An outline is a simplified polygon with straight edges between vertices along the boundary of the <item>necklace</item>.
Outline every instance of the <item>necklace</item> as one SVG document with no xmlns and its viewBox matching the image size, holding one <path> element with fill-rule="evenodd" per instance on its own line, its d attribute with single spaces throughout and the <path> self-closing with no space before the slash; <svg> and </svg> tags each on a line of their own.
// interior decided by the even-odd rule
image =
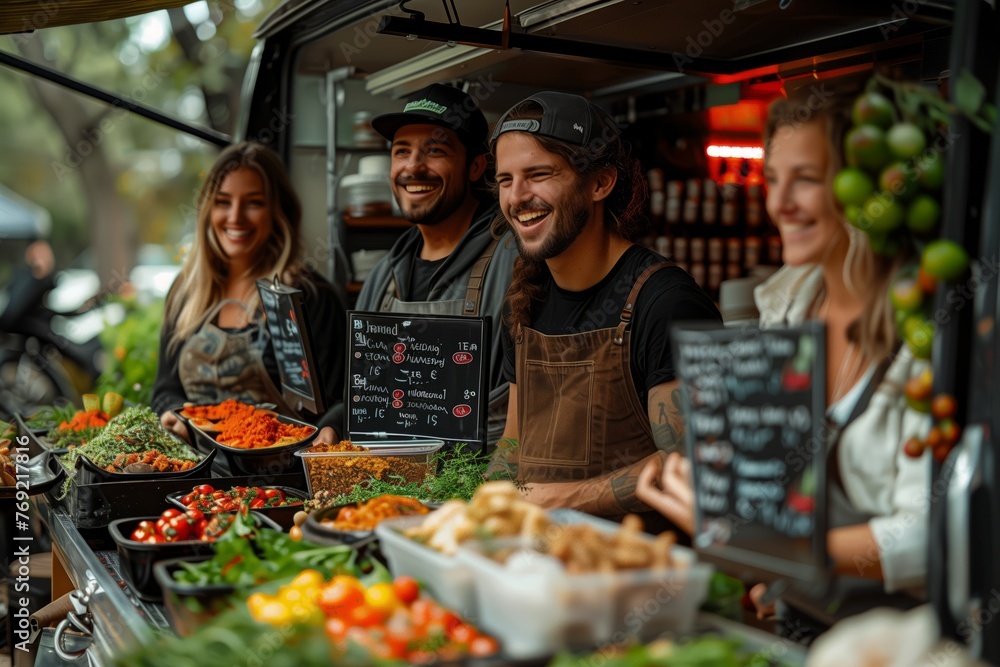
<svg viewBox="0 0 1000 667">
<path fill-rule="evenodd" d="M 845 353 L 842 359 L 834 381 L 833 390 L 828 400 L 828 405 L 835 405 L 852 388 L 859 378 L 859 374 L 862 369 L 863 358 L 854 342 L 848 339 Z M 825 293 L 820 295 L 822 301 L 816 313 L 816 318 L 826 323 L 830 302 Z"/>
</svg>

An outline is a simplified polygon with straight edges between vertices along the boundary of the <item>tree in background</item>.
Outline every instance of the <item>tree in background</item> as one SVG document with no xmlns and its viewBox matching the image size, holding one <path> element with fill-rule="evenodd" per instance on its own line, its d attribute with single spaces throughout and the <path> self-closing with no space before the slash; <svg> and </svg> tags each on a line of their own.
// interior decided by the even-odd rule
<svg viewBox="0 0 1000 667">
<path fill-rule="evenodd" d="M 51 210 L 54 244 L 61 265 L 90 245 L 103 289 L 116 291 L 127 279 L 140 243 L 180 243 L 186 227 L 193 226 L 192 205 L 202 172 L 215 159 L 215 148 L 199 140 L 54 85 L 0 67 L 0 83 L 6 94 L 0 97 L 0 144 L 12 158 L 0 163 L 0 182 Z M 115 21 L 37 30 L 33 33 L 0 38 L 0 46 L 48 67 L 192 122 L 232 134 L 243 76 L 254 43 L 252 32 L 263 17 L 277 4 L 277 0 L 242 0 L 231 2 L 197 2 L 184 8 Z"/>
</svg>

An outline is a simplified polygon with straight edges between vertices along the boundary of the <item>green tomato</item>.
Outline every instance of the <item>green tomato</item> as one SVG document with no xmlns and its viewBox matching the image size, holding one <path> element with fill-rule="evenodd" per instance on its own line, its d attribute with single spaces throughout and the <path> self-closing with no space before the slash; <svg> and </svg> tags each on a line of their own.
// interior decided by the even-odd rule
<svg viewBox="0 0 1000 667">
<path fill-rule="evenodd" d="M 871 196 L 864 202 L 857 226 L 872 233 L 885 235 L 902 225 L 905 215 L 905 210 L 901 202 L 893 198 L 877 196 Z"/>
<path fill-rule="evenodd" d="M 855 125 L 871 124 L 884 129 L 889 128 L 893 123 L 895 116 L 894 106 L 890 100 L 880 93 L 873 91 L 862 94 L 855 100 L 852 110 L 852 118 Z"/>
<path fill-rule="evenodd" d="M 952 241 L 944 239 L 938 239 L 928 244 L 924 249 L 921 260 L 921 266 L 925 273 L 939 280 L 948 281 L 955 280 L 964 274 L 968 267 L 969 258 L 967 252 L 963 247 Z"/>
<path fill-rule="evenodd" d="M 910 200 L 917 194 L 918 188 L 917 172 L 912 166 L 902 162 L 896 162 L 885 168 L 881 173 L 879 179 L 879 186 L 883 194 L 892 196 L 904 201 Z"/>
<path fill-rule="evenodd" d="M 906 222 L 907 226 L 914 234 L 923 235 L 928 235 L 934 232 L 937 227 L 941 214 L 941 207 L 933 196 L 926 194 L 920 194 L 910 204 L 907 211 Z"/>
<path fill-rule="evenodd" d="M 923 189 L 933 192 L 939 190 L 943 184 L 945 176 L 945 167 L 944 160 L 940 152 L 934 150 L 925 154 L 916 160 L 916 165 L 918 169 L 918 182 Z"/>
<path fill-rule="evenodd" d="M 887 145 L 894 156 L 902 160 L 906 160 L 921 154 L 926 149 L 926 139 L 922 130 L 916 124 L 905 122 L 893 124 L 886 134 Z"/>
<path fill-rule="evenodd" d="M 898 312 L 910 313 L 915 312 L 920 308 L 923 302 L 923 292 L 915 278 L 907 276 L 896 279 L 892 284 L 890 291 L 890 301 L 894 309 Z"/>
<path fill-rule="evenodd" d="M 924 320 L 922 316 L 918 314 L 908 316 L 903 326 L 904 339 L 916 358 L 923 359 L 930 359 L 933 347 L 933 339 L 936 327 L 932 320 Z"/>
<path fill-rule="evenodd" d="M 861 167 L 874 173 L 881 171 L 892 160 L 892 155 L 888 147 L 883 130 L 875 125 L 865 124 L 853 128 L 847 135 L 845 139 L 845 152 L 849 166 Z"/>
<path fill-rule="evenodd" d="M 854 167 L 849 167 L 839 171 L 833 182 L 834 193 L 838 200 L 845 206 L 859 206 L 874 193 L 874 183 L 871 177 L 863 171 Z"/>
</svg>

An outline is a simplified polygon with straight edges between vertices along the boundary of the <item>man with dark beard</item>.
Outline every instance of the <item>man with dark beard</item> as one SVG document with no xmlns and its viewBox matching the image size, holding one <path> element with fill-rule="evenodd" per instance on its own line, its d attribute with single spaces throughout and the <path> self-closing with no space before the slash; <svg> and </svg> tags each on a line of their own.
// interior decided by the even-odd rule
<svg viewBox="0 0 1000 667">
<path fill-rule="evenodd" d="M 481 181 L 487 165 L 486 144 L 488 124 L 474 99 L 454 87 L 434 84 L 410 96 L 402 112 L 382 115 L 373 120 L 373 128 L 391 142 L 391 185 L 403 216 L 414 225 L 395 242 L 387 257 L 378 263 L 366 280 L 357 303 L 358 310 L 414 314 L 491 316 L 493 329 L 492 356 L 490 365 L 489 446 L 495 444 L 505 426 L 508 387 L 502 373 L 501 316 L 503 298 L 509 284 L 517 249 L 509 234 L 498 240 L 491 235 L 490 224 L 499 212 L 488 192 L 481 202 L 475 191 L 477 181 Z"/>
<path fill-rule="evenodd" d="M 507 426 L 494 460 L 515 471 L 528 499 L 547 507 L 568 507 L 611 518 L 640 511 L 650 527 L 662 527 L 660 516 L 635 498 L 636 481 L 645 464 L 684 447 L 679 385 L 671 356 L 670 327 L 679 320 L 722 320 L 714 304 L 687 273 L 634 241 L 645 234 L 643 179 L 611 117 L 580 96 L 549 92 L 537 94 L 513 107 L 497 122 L 490 143 L 497 167 L 496 181 L 501 212 L 497 231 L 513 230 L 520 252 L 505 305 L 504 372 L 511 384 Z"/>
</svg>

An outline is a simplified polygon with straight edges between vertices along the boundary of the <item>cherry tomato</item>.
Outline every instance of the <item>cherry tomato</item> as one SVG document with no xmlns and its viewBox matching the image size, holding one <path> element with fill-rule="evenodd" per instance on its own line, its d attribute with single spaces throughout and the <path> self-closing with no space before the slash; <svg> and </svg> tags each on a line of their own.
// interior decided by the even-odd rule
<svg viewBox="0 0 1000 667">
<path fill-rule="evenodd" d="M 416 641 L 417 637 L 416 633 L 412 627 L 404 626 L 398 627 L 387 627 L 384 639 L 390 653 L 390 657 L 400 659 L 406 658 L 412 644 Z"/>
<path fill-rule="evenodd" d="M 199 521 L 204 519 L 204 513 L 200 509 L 194 508 L 190 508 L 184 513 L 190 522 L 195 523 Z"/>
<path fill-rule="evenodd" d="M 421 598 L 414 601 L 410 604 L 410 614 L 413 624 L 418 627 L 424 627 L 428 625 L 432 619 L 431 615 L 433 603 L 425 598 Z"/>
<path fill-rule="evenodd" d="M 137 527 L 133 532 L 130 537 L 131 540 L 142 542 L 146 541 L 151 536 L 156 534 L 156 526 L 152 521 L 144 520 L 139 523 Z"/>
<path fill-rule="evenodd" d="M 148 537 L 145 541 L 147 543 L 166 543 L 166 539 L 162 535 L 156 534 Z"/>
<path fill-rule="evenodd" d="M 403 575 L 395 578 L 392 585 L 397 598 L 405 605 L 410 605 L 418 598 L 420 590 L 420 586 L 416 580 L 411 577 Z"/>
<path fill-rule="evenodd" d="M 186 515 L 179 515 L 168 520 L 166 529 L 162 533 L 168 542 L 183 541 L 190 537 L 191 526 Z"/>
<path fill-rule="evenodd" d="M 451 628 L 448 634 L 450 639 L 457 644 L 467 645 L 471 643 L 478 635 L 477 631 L 470 625 L 463 623 L 459 623 Z"/>
<path fill-rule="evenodd" d="M 475 657 L 486 657 L 496 654 L 499 650 L 498 642 L 494 638 L 487 636 L 478 636 L 469 643 L 469 653 Z"/>
<path fill-rule="evenodd" d="M 205 496 L 215 494 L 215 490 L 210 484 L 204 484 L 194 487 L 193 492 L 200 496 Z"/>
<path fill-rule="evenodd" d="M 335 617 L 327 619 L 325 626 L 327 636 L 332 640 L 337 641 L 341 640 L 346 636 L 348 628 L 347 624 L 343 619 Z"/>
<path fill-rule="evenodd" d="M 373 628 L 381 623 L 384 619 L 384 615 L 377 610 L 365 604 L 361 604 L 351 609 L 348 618 L 351 624 L 358 627 L 369 628 Z"/>
<path fill-rule="evenodd" d="M 250 503 L 250 509 L 257 509 L 265 506 L 266 502 L 266 499 L 261 497 L 255 497 Z"/>
<path fill-rule="evenodd" d="M 175 517 L 180 516 L 184 513 L 178 509 L 174 508 L 169 508 L 160 515 L 160 519 L 169 520 Z"/>
<path fill-rule="evenodd" d="M 348 620 L 353 609 L 364 603 L 364 594 L 360 583 L 356 585 L 335 579 L 331 584 L 325 587 L 321 592 L 318 601 L 318 605 L 327 615 Z"/>
<path fill-rule="evenodd" d="M 198 500 L 199 496 L 194 492 L 184 495 L 180 500 L 181 504 L 186 506 L 190 506 Z"/>
<path fill-rule="evenodd" d="M 194 538 L 200 539 L 203 537 L 206 528 L 208 524 L 208 519 L 202 518 L 193 523 L 191 529 L 191 537 Z"/>
</svg>

